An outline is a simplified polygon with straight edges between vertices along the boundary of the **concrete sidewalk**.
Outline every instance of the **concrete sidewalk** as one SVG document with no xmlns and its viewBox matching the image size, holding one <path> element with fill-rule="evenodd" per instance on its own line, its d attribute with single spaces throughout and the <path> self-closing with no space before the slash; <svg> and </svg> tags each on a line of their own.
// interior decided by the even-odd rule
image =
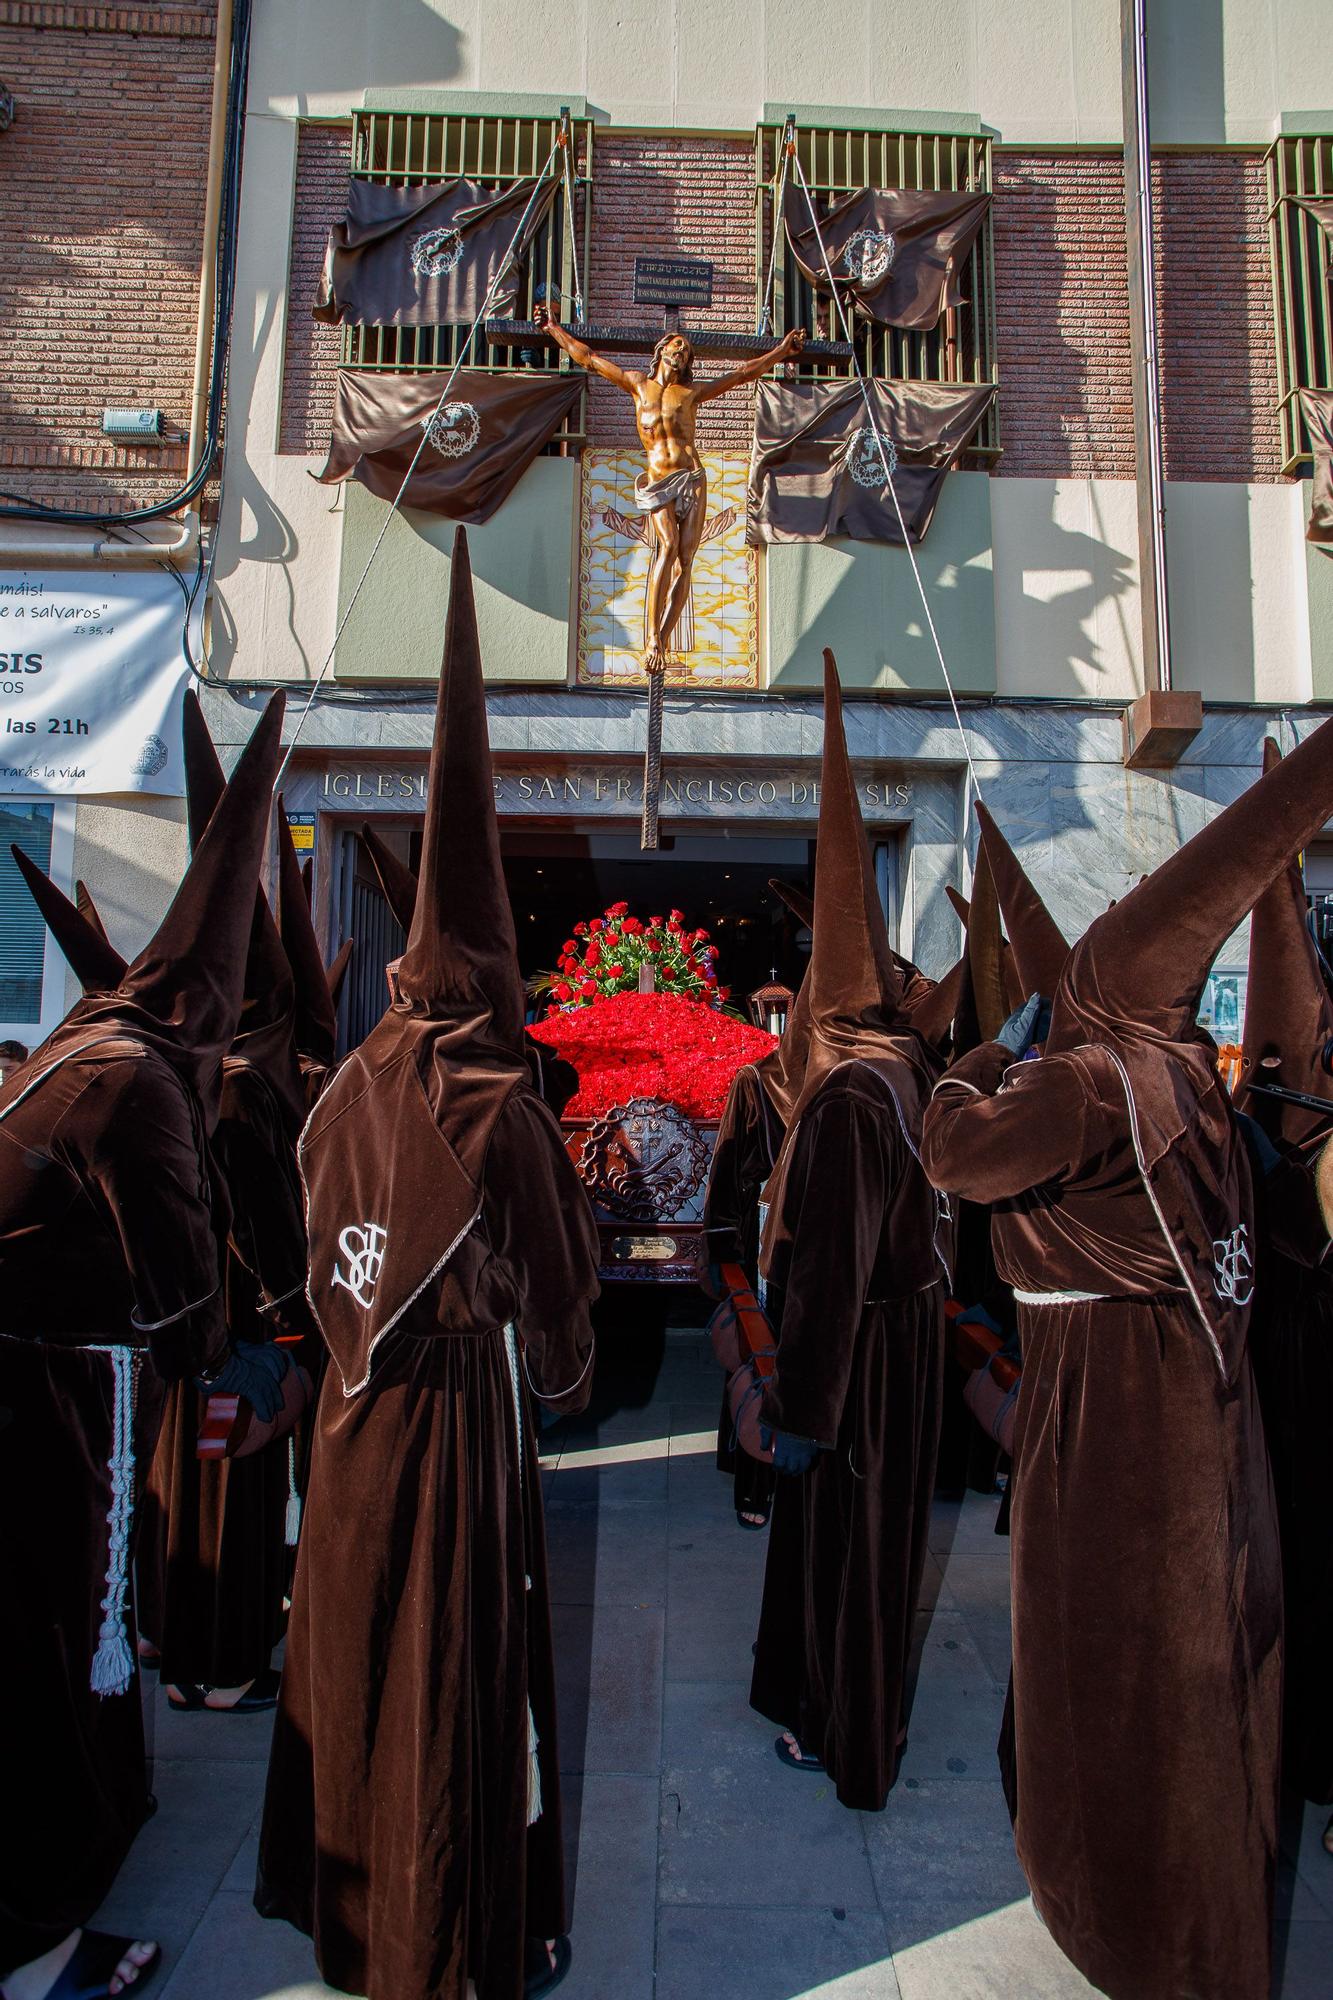
<svg viewBox="0 0 1333 2000">
<path fill-rule="evenodd" d="M 767 1537 L 737 1529 L 728 1484 L 713 1467 L 719 1380 L 702 1335 L 680 1330 L 650 1350 L 605 1341 L 593 1410 L 547 1433 L 546 1484 L 575 1956 L 568 2000 L 928 2000 L 1062 2000 L 1094 1992 L 1055 1948 L 1032 1911 L 1014 1853 L 994 1753 L 1008 1667 L 1008 1542 L 993 1535 L 994 1500 L 935 1506 L 919 1681 L 904 1772 L 883 1815 L 846 1812 L 824 1779 L 787 1772 L 773 1755 L 774 1730 L 749 1709 L 746 1697 Z M 98 1924 L 162 1937 L 169 1965 L 151 1991 L 165 2000 L 324 2000 L 307 1940 L 284 1925 L 262 1921 L 250 1905 L 270 1720 L 172 1714 L 154 1691 L 158 1817 L 144 1829 Z M 1311 1808 L 1294 1834 L 1281 1888 L 1281 2000 L 1328 2000 L 1333 1991 L 1333 1861 L 1319 1845 L 1324 1814 Z"/>
</svg>

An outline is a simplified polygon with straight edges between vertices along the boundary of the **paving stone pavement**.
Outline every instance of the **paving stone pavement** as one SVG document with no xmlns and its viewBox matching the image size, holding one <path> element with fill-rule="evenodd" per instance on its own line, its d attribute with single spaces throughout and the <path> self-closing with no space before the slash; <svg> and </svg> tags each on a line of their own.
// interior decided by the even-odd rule
<svg viewBox="0 0 1333 2000">
<path fill-rule="evenodd" d="M 1035 1918 L 1013 1848 L 993 1754 L 1008 1663 L 1008 1542 L 993 1535 L 996 1501 L 980 1496 L 935 1505 L 911 1741 L 901 1780 L 881 1816 L 844 1811 L 827 1783 L 787 1773 L 773 1756 L 773 1729 L 749 1710 L 746 1697 L 767 1537 L 737 1529 L 728 1486 L 712 1465 L 719 1383 L 704 1337 L 691 1328 L 639 1340 L 623 1329 L 604 1338 L 593 1408 L 546 1433 L 544 1467 L 560 1697 L 564 1811 L 573 1911 L 574 1968 L 561 1993 L 577 2000 L 1055 2000 L 1093 1994 Z M 162 2000 L 329 2000 L 304 1936 L 254 1914 L 251 1899 L 270 1720 L 173 1714 L 149 1683 L 159 1814 L 144 1830 L 97 1923 L 161 1936 L 168 1964 L 151 1991 Z M 1329 2000 L 1333 1992 L 1333 1863 L 1319 1844 L 1324 1815 L 1312 1808 L 1290 1830 L 1281 1890 L 1277 2000 Z"/>
</svg>

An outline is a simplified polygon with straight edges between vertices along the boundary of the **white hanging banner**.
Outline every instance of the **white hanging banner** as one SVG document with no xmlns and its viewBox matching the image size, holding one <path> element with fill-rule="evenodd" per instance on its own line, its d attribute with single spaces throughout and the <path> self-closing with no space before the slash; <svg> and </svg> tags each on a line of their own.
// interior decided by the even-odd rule
<svg viewBox="0 0 1333 2000">
<path fill-rule="evenodd" d="M 156 569 L 142 572 L 0 570 L 0 793 L 12 795 L 141 794 L 184 796 L 180 711 L 188 672 L 182 649 L 184 598 L 177 578 Z"/>
</svg>

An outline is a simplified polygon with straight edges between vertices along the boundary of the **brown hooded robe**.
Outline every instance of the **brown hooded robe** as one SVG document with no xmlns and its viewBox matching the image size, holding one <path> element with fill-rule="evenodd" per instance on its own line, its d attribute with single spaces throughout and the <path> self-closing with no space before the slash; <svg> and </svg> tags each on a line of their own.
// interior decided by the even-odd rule
<svg viewBox="0 0 1333 2000">
<path fill-rule="evenodd" d="M 844 1805 L 881 1810 L 897 1771 L 907 1716 L 907 1672 L 913 1622 L 923 1569 L 940 1418 L 944 1283 L 939 1207 L 916 1158 L 920 1117 L 940 1062 L 905 1019 L 914 985 L 891 950 L 846 748 L 836 667 L 825 653 L 825 722 L 813 952 L 808 977 L 812 1031 L 803 1083 L 772 1180 L 761 1258 L 779 1336 L 777 1365 L 763 1398 L 763 1421 L 821 1447 L 810 1472 L 778 1479 L 750 1701 L 824 1762 Z"/>
<path fill-rule="evenodd" d="M 1280 1158 L 1269 1174 L 1255 1173 L 1260 1239 L 1256 1292 L 1249 1346 L 1272 1468 L 1281 1538 L 1285 1612 L 1283 1756 L 1286 1779 L 1305 1799 L 1333 1804 L 1333 1524 L 1327 1463 L 1333 1440 L 1333 1273 L 1328 1232 L 1315 1195 L 1315 1164 L 1333 1129 L 1333 1082 L 1324 1060 L 1333 1038 L 1333 1007 L 1306 919 L 1307 901 L 1300 865 L 1294 861 L 1256 904 L 1252 919 L 1239 1108 L 1258 1124 Z M 1275 1084 L 1325 1101 L 1327 1113 L 1264 1095 L 1263 1084 Z M 1278 761 L 1275 743 L 1265 744 L 1265 770 Z"/>
<path fill-rule="evenodd" d="M 240 1012 L 242 962 L 279 744 L 282 700 L 275 697 L 244 753 L 218 812 L 155 936 L 112 987 L 91 987 L 54 1034 L 0 1088 L 0 1409 L 0 1591 L 7 1613 L 0 1679 L 6 1819 L 12 1834 L 0 1894 L 0 1977 L 46 1952 L 89 1917 L 106 1894 L 149 1807 L 129 1583 L 135 1478 L 152 1453 L 163 1379 L 217 1366 L 226 1354 L 206 1131 L 216 1108 L 218 1070 Z"/>
<path fill-rule="evenodd" d="M 1281 1578 L 1272 1486 L 1246 1341 L 1253 1276 L 1254 1216 L 1247 1154 L 1209 1044 L 1194 1022 L 1214 952 L 1333 807 L 1333 731 L 1323 728 L 1095 923 L 1069 956 L 1056 989 L 1051 1030 L 1041 1059 L 1016 1063 L 995 1043 L 966 1056 L 937 1088 L 925 1122 L 923 1157 L 935 1183 L 993 1203 L 997 1262 L 1018 1296 L 1024 1355 L 1012 1535 L 1018 1853 L 1051 1935 L 1090 1981 L 1116 2000 L 1267 2000 L 1276 1851 L 1281 1679 Z"/>
<path fill-rule="evenodd" d="M 200 1460 L 196 1450 L 207 1398 L 187 1379 L 170 1387 L 148 1483 L 139 1574 L 141 1626 L 159 1650 L 163 1685 L 242 1686 L 266 1671 L 281 1633 L 289 1564 L 286 1549 L 289 1499 L 294 1491 L 294 1446 L 285 1438 L 246 1458 Z M 228 1333 L 233 1342 L 264 1343 L 279 1335 L 300 1340 L 310 1325 L 304 1290 L 307 1252 L 295 1147 L 305 1112 L 305 1090 L 293 1042 L 293 979 L 262 887 L 256 893 L 245 964 L 244 997 L 236 1035 L 223 1063 L 220 1113 L 212 1142 L 214 1161 L 228 1191 L 231 1219 L 224 1254 L 224 1295 Z M 183 720 L 191 840 L 198 845 L 223 789 L 223 774 L 197 699 L 187 692 Z"/>
<path fill-rule="evenodd" d="M 311 1240 L 310 1294 L 332 1357 L 320 1401 L 261 1841 L 256 1907 L 308 1932 L 327 1981 L 371 2000 L 461 2000 L 471 1977 L 482 2000 L 516 2000 L 523 1988 L 525 1937 L 552 1937 L 564 1928 L 553 1674 L 534 1397 L 561 1411 L 582 1408 L 590 1387 L 597 1246 L 591 1214 L 550 1113 L 532 1090 L 522 1044 L 523 997 L 500 857 L 467 543 L 458 533 L 429 781 L 421 882 L 394 1005 L 328 1084 L 301 1141 Z"/>
</svg>

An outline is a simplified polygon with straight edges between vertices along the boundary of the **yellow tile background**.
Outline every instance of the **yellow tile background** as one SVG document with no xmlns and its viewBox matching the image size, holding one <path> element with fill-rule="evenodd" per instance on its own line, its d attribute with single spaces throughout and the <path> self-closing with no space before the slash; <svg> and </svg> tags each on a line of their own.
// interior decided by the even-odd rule
<svg viewBox="0 0 1333 2000">
<path fill-rule="evenodd" d="M 644 462 L 639 453 L 587 452 L 583 464 L 577 681 L 584 686 L 642 685 L 643 623 L 652 526 L 633 506 L 633 489 Z M 683 649 L 689 611 L 677 627 L 675 657 L 667 685 L 707 688 L 752 688 L 758 685 L 757 551 L 745 543 L 747 454 L 703 453 L 708 493 L 705 536 L 694 561 L 692 581 L 693 643 Z"/>
</svg>

